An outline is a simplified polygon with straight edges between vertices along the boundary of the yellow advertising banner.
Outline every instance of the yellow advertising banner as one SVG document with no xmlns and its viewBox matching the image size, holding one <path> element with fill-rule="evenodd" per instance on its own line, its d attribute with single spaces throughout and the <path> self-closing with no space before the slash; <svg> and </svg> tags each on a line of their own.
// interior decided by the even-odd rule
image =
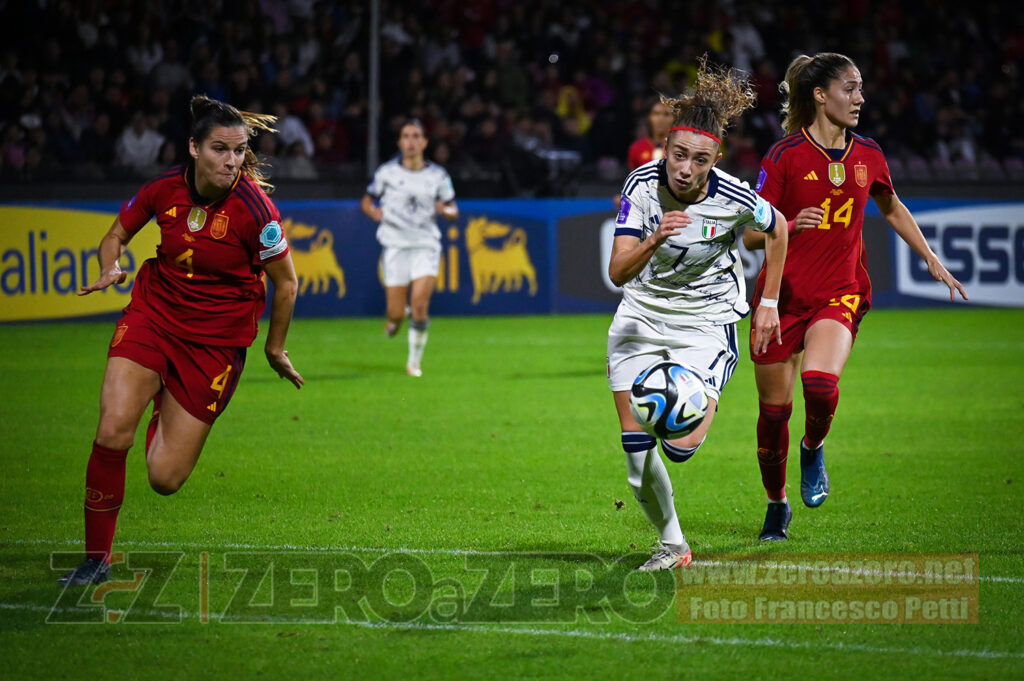
<svg viewBox="0 0 1024 681">
<path fill-rule="evenodd" d="M 121 268 L 130 275 L 123 284 L 81 297 L 76 292 L 85 283 L 92 283 L 99 275 L 97 248 L 117 214 L 77 210 L 0 206 L 0 321 L 55 319 L 120 311 L 129 301 L 135 274 L 145 259 L 155 255 L 161 232 L 151 225 L 143 228 L 133 239 L 121 261 Z"/>
</svg>

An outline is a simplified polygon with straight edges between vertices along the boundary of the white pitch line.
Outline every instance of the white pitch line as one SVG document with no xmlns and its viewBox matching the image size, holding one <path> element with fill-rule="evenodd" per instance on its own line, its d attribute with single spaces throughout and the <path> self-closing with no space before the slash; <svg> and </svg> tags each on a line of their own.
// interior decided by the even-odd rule
<svg viewBox="0 0 1024 681">
<path fill-rule="evenodd" d="M 861 644 L 835 643 L 816 641 L 797 642 L 770 638 L 750 639 L 739 637 L 726 637 L 661 634 L 656 632 L 640 635 L 621 632 L 606 632 L 577 629 L 549 629 L 538 627 L 521 627 L 460 624 L 370 622 L 346 620 L 336 621 L 299 621 L 282 618 L 267 618 L 258 623 L 295 625 L 310 624 L 350 625 L 370 629 L 386 630 L 441 631 L 546 637 L 559 637 L 634 643 L 694 644 L 723 646 L 826 650 L 875 654 L 908 655 L 939 657 L 960 657 L 990 659 L 1024 659 L 1024 652 L 1010 651 L 958 649 L 951 650 L 912 648 L 880 647 Z M 58 609 L 35 605 L 0 603 L 0 610 L 22 610 L 40 612 L 81 612 L 81 609 L 62 608 Z M 198 614 L 182 610 L 179 618 L 199 621 Z M 230 619 L 211 612 L 210 619 L 230 623 Z M 167 612 L 143 611 L 146 615 L 168 616 Z"/>
<path fill-rule="evenodd" d="M 197 542 L 180 542 L 139 540 L 135 541 L 118 541 L 117 546 L 137 547 L 236 550 L 249 551 L 289 551 L 379 553 L 403 553 L 424 555 L 521 556 L 541 556 L 559 554 L 596 554 L 586 551 L 488 551 L 469 549 L 431 549 L 399 547 L 325 546 L 317 546 L 290 544 L 265 545 L 242 543 L 230 543 L 212 544 Z M 820 569 L 832 572 L 879 576 L 906 577 L 929 577 L 923 574 L 880 572 L 846 568 L 822 568 L 794 563 L 764 563 L 765 566 L 799 569 L 811 571 Z M 82 545 L 82 539 L 49 540 L 41 539 L 16 539 L 0 543 L 20 545 Z M 1024 583 L 1024 576 L 979 576 L 977 581 L 984 582 L 1017 584 Z M 697 560 L 691 564 L 699 566 L 732 565 L 735 563 Z"/>
</svg>

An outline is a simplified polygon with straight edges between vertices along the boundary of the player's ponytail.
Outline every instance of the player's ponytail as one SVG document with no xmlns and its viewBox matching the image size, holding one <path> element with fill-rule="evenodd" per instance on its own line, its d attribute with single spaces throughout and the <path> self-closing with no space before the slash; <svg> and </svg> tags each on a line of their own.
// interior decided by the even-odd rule
<svg viewBox="0 0 1024 681">
<path fill-rule="evenodd" d="M 231 127 L 240 126 L 245 127 L 248 137 L 254 137 L 260 129 L 270 133 L 277 132 L 271 125 L 277 120 L 275 116 L 241 111 L 229 104 L 201 95 L 196 95 L 189 101 L 192 116 L 191 137 L 198 146 L 207 138 L 214 127 Z M 261 162 L 253 150 L 247 146 L 240 172 L 257 184 L 268 194 L 273 191 L 273 186 L 268 181 L 263 169 L 267 165 Z"/>
<path fill-rule="evenodd" d="M 673 116 L 673 128 L 682 127 L 694 129 L 720 140 L 731 121 L 756 104 L 756 96 L 747 77 L 738 71 L 719 66 L 709 66 L 705 55 L 698 62 L 698 70 L 694 89 L 674 99 L 661 95 L 661 100 L 669 109 Z"/>
<path fill-rule="evenodd" d="M 838 53 L 820 53 L 812 57 L 803 54 L 795 58 L 788 66 L 784 80 L 778 88 L 784 97 L 782 111 L 784 116 L 782 124 L 786 134 L 792 134 L 813 123 L 816 113 L 816 107 L 813 94 L 815 89 L 819 87 L 826 89 L 831 81 L 840 78 L 844 70 L 855 65 L 850 58 Z"/>
</svg>

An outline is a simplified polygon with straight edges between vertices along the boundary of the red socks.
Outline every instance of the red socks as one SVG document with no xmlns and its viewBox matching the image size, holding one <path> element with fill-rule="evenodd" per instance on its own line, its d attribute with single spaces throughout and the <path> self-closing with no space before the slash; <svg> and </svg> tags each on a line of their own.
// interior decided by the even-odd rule
<svg viewBox="0 0 1024 681">
<path fill-rule="evenodd" d="M 822 443 L 829 431 L 831 423 L 837 407 L 839 397 L 838 376 L 829 373 L 817 371 L 807 371 L 801 374 L 806 413 L 805 432 L 805 443 L 808 448 L 815 449 Z"/>
<path fill-rule="evenodd" d="M 788 422 L 792 411 L 792 402 L 785 405 L 770 405 L 759 401 L 759 417 L 757 425 L 758 461 L 760 467 L 763 485 L 770 500 L 779 501 L 785 497 L 786 468 L 789 440 Z"/>
<path fill-rule="evenodd" d="M 94 442 L 86 471 L 85 520 L 86 557 L 108 561 L 111 549 L 119 509 L 123 501 L 125 486 L 127 450 L 116 450 L 105 447 Z"/>
</svg>

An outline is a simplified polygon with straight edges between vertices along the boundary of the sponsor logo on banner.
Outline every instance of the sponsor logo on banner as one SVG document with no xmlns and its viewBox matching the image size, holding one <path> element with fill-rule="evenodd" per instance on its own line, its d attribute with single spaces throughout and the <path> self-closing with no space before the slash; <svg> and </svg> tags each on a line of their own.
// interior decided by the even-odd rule
<svg viewBox="0 0 1024 681">
<path fill-rule="evenodd" d="M 829 178 L 832 183 L 837 186 L 841 186 L 846 180 L 846 173 L 844 164 L 841 162 L 831 162 L 829 165 Z"/>
<path fill-rule="evenodd" d="M 332 232 L 328 229 L 293 221 L 291 218 L 285 218 L 281 225 L 285 236 L 290 245 L 290 252 L 299 282 L 298 295 L 329 293 L 335 285 L 337 298 L 344 298 L 346 291 L 345 276 L 334 251 L 334 238 Z"/>
<path fill-rule="evenodd" d="M 978 205 L 915 213 L 915 217 L 927 242 L 950 272 L 965 287 L 971 303 L 1024 308 L 1024 202 L 991 205 Z M 948 287 L 932 278 L 925 262 L 895 235 L 896 287 L 899 294 L 935 300 L 949 301 Z"/>
<path fill-rule="evenodd" d="M 530 296 L 536 295 L 538 288 L 536 273 L 527 249 L 527 235 L 525 229 L 491 221 L 482 216 L 469 221 L 465 233 L 466 244 L 474 289 L 471 303 L 478 304 L 483 294 L 519 291 L 526 285 Z"/>
<path fill-rule="evenodd" d="M 118 213 L 46 208 L 2 206 L 0 210 L 0 222 L 4 227 L 0 232 L 0 321 L 50 319 L 118 312 L 128 304 L 135 273 L 146 258 L 154 256 L 161 232 L 155 225 L 144 227 L 133 237 L 120 261 L 121 268 L 129 275 L 125 282 L 85 296 L 76 295 L 79 288 L 100 278 L 96 248 Z"/>
</svg>

